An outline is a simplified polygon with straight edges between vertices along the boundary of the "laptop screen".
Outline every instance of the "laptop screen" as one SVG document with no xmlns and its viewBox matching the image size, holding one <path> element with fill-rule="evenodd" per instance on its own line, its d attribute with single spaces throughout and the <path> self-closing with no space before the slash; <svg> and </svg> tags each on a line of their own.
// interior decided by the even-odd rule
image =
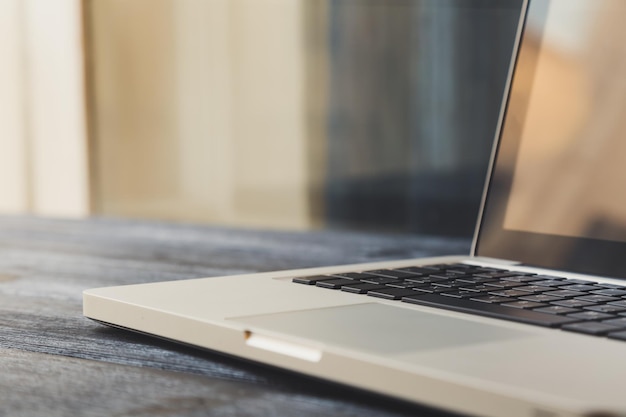
<svg viewBox="0 0 626 417">
<path fill-rule="evenodd" d="M 476 255 L 510 259 L 537 266 L 626 278 L 626 24 L 626 2 L 622 0 L 530 0 L 501 131 L 496 161 L 492 175 L 476 249 Z"/>
</svg>

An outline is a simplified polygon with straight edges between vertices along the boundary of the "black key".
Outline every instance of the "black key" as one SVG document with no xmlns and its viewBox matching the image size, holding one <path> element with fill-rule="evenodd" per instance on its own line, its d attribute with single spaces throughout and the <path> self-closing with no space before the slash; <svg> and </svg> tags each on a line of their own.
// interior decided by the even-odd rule
<svg viewBox="0 0 626 417">
<path fill-rule="evenodd" d="M 623 285 L 614 284 L 602 283 L 598 283 L 597 285 L 604 288 L 613 289 L 623 289 L 626 287 Z"/>
<path fill-rule="evenodd" d="M 326 280 L 318 281 L 316 284 L 316 286 L 324 288 L 333 289 L 339 289 L 343 286 L 345 285 L 354 284 L 355 281 L 352 280 L 339 278 L 339 279 Z"/>
<path fill-rule="evenodd" d="M 445 269 L 446 272 L 451 273 L 456 273 L 462 275 L 471 275 L 475 273 L 476 273 L 477 269 L 475 268 L 470 268 L 456 267 L 452 266 L 450 267 Z"/>
<path fill-rule="evenodd" d="M 608 334 L 608 337 L 612 339 L 621 340 L 626 341 L 626 331 L 621 331 L 617 332 L 612 332 Z"/>
<path fill-rule="evenodd" d="M 473 285 L 469 284 L 466 286 L 459 287 L 461 291 L 462 290 L 477 292 L 484 292 L 497 290 L 496 288 L 487 286 L 485 284 Z"/>
<path fill-rule="evenodd" d="M 494 278 L 482 277 L 470 276 L 467 276 L 463 277 L 455 278 L 459 281 L 460 281 L 472 284 L 480 284 L 488 282 L 498 281 L 498 279 Z"/>
<path fill-rule="evenodd" d="M 535 310 L 537 311 L 550 314 L 567 314 L 581 312 L 581 310 L 567 307 L 559 306 L 548 306 L 550 307 L 539 308 Z"/>
<path fill-rule="evenodd" d="M 584 307 L 585 310 L 596 311 L 598 312 L 610 314 L 619 313 L 626 311 L 626 308 L 606 304 L 604 305 L 596 305 L 592 306 Z"/>
<path fill-rule="evenodd" d="M 619 327 L 609 325 L 597 322 L 585 322 L 581 323 L 576 323 L 564 325 L 562 328 L 565 330 L 593 335 L 603 335 L 612 332 L 620 330 Z"/>
<path fill-rule="evenodd" d="M 422 286 L 425 284 L 414 283 L 416 282 L 400 281 L 395 281 L 384 285 L 388 287 L 397 288 L 403 288 L 408 289 Z"/>
<path fill-rule="evenodd" d="M 563 285 L 571 285 L 575 284 L 584 285 L 593 285 L 598 283 L 596 282 L 583 280 L 577 279 L 566 279 Z"/>
<path fill-rule="evenodd" d="M 625 295 L 626 295 L 626 290 L 618 289 L 604 289 L 602 290 L 592 291 L 592 295 L 593 294 L 618 297 Z"/>
<path fill-rule="evenodd" d="M 380 284 L 382 285 L 397 281 L 400 279 L 396 278 L 386 277 L 379 276 L 375 276 L 373 277 L 367 278 L 360 280 L 362 282 L 372 284 Z"/>
<path fill-rule="evenodd" d="M 457 276 L 472 276 L 470 275 L 474 272 L 472 270 L 464 269 L 451 269 L 446 272 L 457 274 Z"/>
<path fill-rule="evenodd" d="M 391 275 L 392 273 L 394 277 L 403 278 L 405 278 L 417 276 L 421 276 L 426 275 L 421 273 L 415 272 L 406 271 L 401 269 L 391 269 L 389 270 Z"/>
<path fill-rule="evenodd" d="M 527 296 L 528 294 L 529 293 L 523 291 L 519 291 L 516 289 L 510 289 L 508 290 L 501 290 L 489 292 L 490 295 L 494 295 L 504 297 L 512 297 Z"/>
<path fill-rule="evenodd" d="M 510 298 L 491 295 L 485 295 L 487 296 L 477 297 L 471 298 L 471 300 L 480 302 L 485 303 L 495 304 L 509 302 L 514 301 Z"/>
<path fill-rule="evenodd" d="M 514 302 L 501 304 L 504 306 L 516 308 L 529 309 L 533 309 L 541 307 L 547 306 L 547 304 L 528 301 L 518 301 Z"/>
<path fill-rule="evenodd" d="M 426 265 L 421 265 L 420 267 L 435 269 L 442 270 L 440 269 L 444 269 L 450 266 L 452 264 L 428 264 Z"/>
<path fill-rule="evenodd" d="M 405 296 L 416 294 L 413 290 L 409 289 L 389 288 L 384 289 L 379 289 L 370 291 L 366 294 L 369 296 L 391 300 L 398 300 Z"/>
<path fill-rule="evenodd" d="M 386 277 L 395 278 L 407 278 L 415 276 L 415 274 L 409 272 L 398 270 L 382 269 L 384 270 L 376 270 L 366 271 L 363 273 L 369 274 Z"/>
<path fill-rule="evenodd" d="M 566 316 L 578 319 L 587 321 L 588 320 L 605 320 L 613 318 L 616 318 L 616 316 L 608 314 L 592 311 L 587 311 L 583 312 L 569 314 Z"/>
<path fill-rule="evenodd" d="M 420 294 L 405 297 L 401 300 L 404 302 L 434 307 L 438 307 L 461 312 L 531 324 L 549 327 L 558 327 L 564 324 L 576 322 L 576 319 L 574 319 L 562 316 L 542 313 L 530 310 L 509 307 L 505 307 L 501 305 L 477 302 L 469 300 L 442 296 L 435 294 L 429 294 L 421 295 Z"/>
<path fill-rule="evenodd" d="M 479 267 L 477 268 L 472 270 L 471 272 L 474 274 L 486 273 L 503 272 L 508 272 L 508 271 L 501 269 L 492 268 L 486 267 Z"/>
<path fill-rule="evenodd" d="M 607 304 L 617 306 L 619 307 L 623 307 L 626 308 L 626 300 L 621 300 L 619 301 L 610 302 Z"/>
<path fill-rule="evenodd" d="M 466 291 L 460 290 L 462 291 L 458 291 L 442 292 L 440 293 L 441 295 L 446 296 L 457 298 L 469 298 L 476 297 L 478 293 L 470 291 Z"/>
<path fill-rule="evenodd" d="M 518 298 L 521 300 L 536 302 L 549 302 L 561 300 L 562 299 L 558 297 L 543 295 L 544 294 L 540 294 L 536 295 L 532 295 L 520 297 Z"/>
<path fill-rule="evenodd" d="M 479 268 L 478 266 L 460 263 L 457 263 L 449 265 L 449 268 L 453 269 L 474 270 Z"/>
<path fill-rule="evenodd" d="M 387 288 L 382 285 L 362 283 L 353 283 L 351 284 L 345 285 L 341 287 L 341 291 L 343 291 L 358 294 L 367 294 L 369 291 Z"/>
<path fill-rule="evenodd" d="M 429 285 L 420 286 L 413 289 L 416 291 L 424 293 L 433 293 L 450 292 L 450 288 L 432 285 L 433 284 L 429 284 Z"/>
<path fill-rule="evenodd" d="M 455 288 L 465 286 L 467 285 L 467 283 L 456 280 L 445 280 L 447 281 L 434 282 L 433 285 L 437 286 L 441 286 L 449 288 Z"/>
<path fill-rule="evenodd" d="M 499 281 L 489 282 L 484 285 L 500 288 L 513 288 L 523 286 L 523 284 L 517 282 L 509 281 L 504 281 L 503 280 Z"/>
<path fill-rule="evenodd" d="M 600 290 L 603 288 L 599 286 L 591 285 L 575 284 L 573 285 L 567 285 L 559 287 L 560 289 L 573 291 L 588 292 L 596 290 Z"/>
<path fill-rule="evenodd" d="M 406 281 L 419 283 L 426 284 L 431 284 L 437 282 L 441 282 L 446 281 L 446 279 L 440 278 L 436 278 L 428 276 L 426 277 L 419 277 L 407 278 Z"/>
<path fill-rule="evenodd" d="M 537 276 L 516 275 L 516 276 L 507 277 L 503 277 L 502 280 L 507 281 L 511 281 L 523 283 L 530 283 L 530 282 L 543 280 L 543 278 L 537 278 Z"/>
<path fill-rule="evenodd" d="M 332 276 L 318 275 L 317 276 L 301 277 L 293 278 L 292 282 L 301 284 L 310 285 L 316 285 L 318 281 L 319 282 L 321 281 L 337 279 L 337 277 Z"/>
<path fill-rule="evenodd" d="M 349 272 L 347 273 L 341 273 L 333 274 L 334 276 L 348 279 L 357 280 L 361 280 L 361 279 L 374 277 L 375 275 L 353 272 Z"/>
<path fill-rule="evenodd" d="M 577 291 L 559 290 L 555 291 L 551 291 L 543 293 L 545 295 L 558 297 L 563 298 L 570 298 L 582 296 L 586 295 L 586 293 Z"/>
<path fill-rule="evenodd" d="M 443 271 L 450 269 L 453 269 L 455 264 L 436 264 L 434 265 L 427 265 L 427 267 L 432 268 L 434 268 Z"/>
<path fill-rule="evenodd" d="M 486 272 L 474 274 L 474 276 L 480 277 L 491 278 L 501 279 L 502 278 L 520 275 L 519 273 L 513 272 L 499 272 L 495 271 L 497 272 Z"/>
<path fill-rule="evenodd" d="M 504 269 L 495 268 L 491 267 L 481 266 L 474 272 L 510 272 Z"/>
<path fill-rule="evenodd" d="M 553 288 L 549 287 L 534 285 L 528 285 L 530 286 L 517 287 L 516 290 L 525 291 L 525 292 L 534 293 L 541 293 L 544 292 L 553 290 L 551 289 Z"/>
<path fill-rule="evenodd" d="M 551 304 L 556 305 L 573 308 L 580 308 L 590 306 L 595 304 L 591 302 L 590 302 L 572 299 L 567 299 L 569 300 L 554 301 L 549 304 Z"/>
<path fill-rule="evenodd" d="M 615 297 L 604 296 L 602 295 L 598 295 L 592 294 L 594 295 L 588 295 L 580 297 L 576 297 L 577 300 L 581 300 L 586 301 L 597 303 L 605 303 L 611 301 L 618 301 L 619 299 Z"/>
<path fill-rule="evenodd" d="M 437 272 L 440 270 L 437 268 L 428 267 L 424 266 L 419 266 L 421 267 L 415 267 L 397 268 L 396 270 L 408 272 L 413 274 L 424 275 L 429 275 L 433 273 Z"/>
<path fill-rule="evenodd" d="M 621 318 L 616 318 L 607 320 L 603 320 L 602 323 L 611 325 L 623 328 L 626 328 L 626 317 L 619 317 Z"/>
<path fill-rule="evenodd" d="M 457 279 L 463 277 L 468 277 L 469 275 L 462 273 L 461 274 L 449 271 L 445 271 L 447 272 L 433 274 L 430 276 L 434 278 L 451 279 Z"/>
<path fill-rule="evenodd" d="M 563 281 L 551 280 L 547 280 L 543 281 L 537 281 L 533 282 L 533 285 L 536 285 L 546 287 L 558 287 L 564 285 Z"/>
</svg>

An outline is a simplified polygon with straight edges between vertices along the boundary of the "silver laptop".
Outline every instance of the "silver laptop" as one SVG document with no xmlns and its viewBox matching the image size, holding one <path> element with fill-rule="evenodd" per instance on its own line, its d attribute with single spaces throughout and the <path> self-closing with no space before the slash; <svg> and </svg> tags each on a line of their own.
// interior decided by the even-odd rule
<svg viewBox="0 0 626 417">
<path fill-rule="evenodd" d="M 446 410 L 478 416 L 537 417 L 626 415 L 626 280 L 626 0 L 532 0 L 524 6 L 483 203 L 470 256 L 407 260 L 93 289 L 84 292 L 84 315 L 97 321 L 220 352 Z"/>
</svg>

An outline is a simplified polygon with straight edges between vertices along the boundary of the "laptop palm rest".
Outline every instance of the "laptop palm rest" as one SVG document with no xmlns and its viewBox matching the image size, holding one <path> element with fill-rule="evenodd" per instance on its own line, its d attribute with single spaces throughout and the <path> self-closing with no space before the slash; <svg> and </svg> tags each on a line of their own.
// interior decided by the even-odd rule
<svg viewBox="0 0 626 417">
<path fill-rule="evenodd" d="M 467 320 L 451 318 L 441 315 L 404 308 L 375 303 L 364 303 L 355 305 L 296 311 L 255 316 L 233 318 L 229 319 L 248 325 L 254 331 L 266 330 L 274 334 L 296 337 L 301 340 L 311 340 L 316 347 L 321 344 L 353 349 L 369 353 L 388 356 L 428 350 L 463 346 L 535 336 L 535 334 Z"/>
</svg>

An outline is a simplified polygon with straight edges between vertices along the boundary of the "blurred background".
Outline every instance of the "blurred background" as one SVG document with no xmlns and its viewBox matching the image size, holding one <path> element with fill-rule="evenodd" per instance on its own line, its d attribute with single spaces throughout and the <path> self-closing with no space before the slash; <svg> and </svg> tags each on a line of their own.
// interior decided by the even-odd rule
<svg viewBox="0 0 626 417">
<path fill-rule="evenodd" d="M 304 230 L 330 228 L 470 237 L 476 220 L 522 1 L 507 0 L 0 0 L 0 213 L 71 217 L 102 216 L 157 219 L 247 227 Z"/>
</svg>

